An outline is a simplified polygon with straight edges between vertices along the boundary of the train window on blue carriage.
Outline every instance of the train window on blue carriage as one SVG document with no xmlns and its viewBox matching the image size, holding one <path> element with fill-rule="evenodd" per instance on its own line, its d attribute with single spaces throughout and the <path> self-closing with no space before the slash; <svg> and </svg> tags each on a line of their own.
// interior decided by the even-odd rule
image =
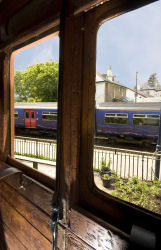
<svg viewBox="0 0 161 250">
<path fill-rule="evenodd" d="M 128 124 L 128 114 L 120 113 L 105 113 L 105 123 L 108 124 Z"/>
<path fill-rule="evenodd" d="M 155 115 L 145 114 L 146 115 L 138 114 L 134 114 L 133 117 L 133 124 L 139 126 L 157 126 L 158 128 L 159 124 L 160 115 L 159 117 L 159 115 Z"/>
<path fill-rule="evenodd" d="M 16 109 L 14 123 L 15 127 L 14 140 L 12 151 L 15 159 L 21 162 L 21 164 L 25 164 L 24 167 L 36 168 L 40 172 L 56 180 L 57 140 L 57 111 L 58 89 L 59 59 L 59 43 L 58 30 L 56 33 L 48 35 L 47 37 L 42 37 L 38 42 L 37 40 L 32 44 L 25 42 L 25 47 L 21 48 L 14 52 L 14 69 L 12 69 L 14 74 L 14 85 L 13 83 L 14 88 L 13 95 Z M 37 38 L 38 37 L 32 39 L 32 41 Z M 17 109 L 19 113 L 18 117 Z"/>
<path fill-rule="evenodd" d="M 31 118 L 34 119 L 35 117 L 35 112 L 31 112 Z"/>
<path fill-rule="evenodd" d="M 14 111 L 14 118 L 17 119 L 18 119 L 19 116 L 18 111 Z"/>
<path fill-rule="evenodd" d="M 55 121 L 57 121 L 57 113 L 55 112 L 42 112 L 42 120 Z"/>
<path fill-rule="evenodd" d="M 159 128 L 161 96 L 159 92 L 161 89 L 161 53 L 160 47 L 161 37 L 159 32 L 161 24 L 161 1 L 154 3 L 122 15 L 118 16 L 107 17 L 107 21 L 103 23 L 103 13 L 100 19 L 100 26 L 97 33 L 96 64 L 95 93 L 95 103 L 97 107 L 95 114 L 95 133 L 93 155 L 94 183 L 102 192 L 102 197 L 108 197 L 106 201 L 112 200 L 112 206 L 116 201 L 123 200 L 123 204 L 130 203 L 130 207 L 140 209 L 144 208 L 149 213 L 161 214 L 161 158 L 156 149 Z M 155 16 L 152 22 L 149 18 L 149 16 Z M 154 61 L 153 66 L 150 61 Z"/>
<path fill-rule="evenodd" d="M 26 112 L 25 115 L 26 118 L 29 119 L 29 112 Z"/>
</svg>

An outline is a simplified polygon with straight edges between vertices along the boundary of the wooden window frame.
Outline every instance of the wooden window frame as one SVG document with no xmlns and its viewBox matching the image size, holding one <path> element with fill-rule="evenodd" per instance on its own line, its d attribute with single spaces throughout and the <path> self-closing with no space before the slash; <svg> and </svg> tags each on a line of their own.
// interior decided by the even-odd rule
<svg viewBox="0 0 161 250">
<path fill-rule="evenodd" d="M 83 63 L 84 67 L 83 84 L 82 117 L 81 134 L 82 134 L 80 158 L 79 187 L 79 199 L 81 206 L 89 211 L 98 218 L 102 219 L 101 223 L 106 222 L 115 227 L 115 229 L 120 230 L 129 236 L 133 224 L 139 225 L 156 233 L 161 224 L 161 216 L 153 213 L 147 210 L 114 197 L 98 189 L 94 183 L 93 170 L 93 156 L 94 134 L 95 104 L 95 89 L 96 59 L 96 43 L 97 31 L 100 25 L 105 21 L 143 6 L 154 1 L 133 1 L 117 1 L 113 0 L 105 3 L 93 9 L 86 13 L 84 18 L 85 22 L 84 27 L 85 27 L 84 34 L 84 58 Z"/>
<path fill-rule="evenodd" d="M 44 33 L 44 29 L 43 27 L 43 32 L 41 35 L 41 29 L 35 32 L 33 37 L 33 34 L 29 35 L 29 37 L 22 42 L 22 37 L 21 39 L 16 41 L 16 45 L 15 42 L 13 47 L 11 43 L 11 47 L 9 48 L 10 60 L 10 114 L 11 120 L 10 118 L 11 139 L 11 150 L 10 154 L 7 158 L 7 163 L 19 169 L 25 174 L 37 181 L 38 181 L 47 187 L 53 189 L 55 189 L 56 185 L 56 180 L 49 176 L 18 161 L 14 158 L 14 63 L 15 55 L 19 52 L 25 49 L 33 46 L 40 43 L 41 42 L 49 39 L 55 36 L 58 36 L 59 32 L 59 26 L 57 25 L 48 31 L 46 26 L 46 30 Z"/>
</svg>

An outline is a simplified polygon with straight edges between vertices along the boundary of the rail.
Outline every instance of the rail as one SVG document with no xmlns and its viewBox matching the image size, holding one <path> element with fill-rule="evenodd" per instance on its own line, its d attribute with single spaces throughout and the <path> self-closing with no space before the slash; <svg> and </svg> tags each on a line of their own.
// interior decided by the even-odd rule
<svg viewBox="0 0 161 250">
<path fill-rule="evenodd" d="M 151 180 L 155 179 L 155 166 L 156 160 L 160 162 L 161 155 L 155 152 L 156 153 L 143 152 L 114 148 L 98 146 L 94 146 L 93 157 L 93 166 L 95 171 L 101 170 L 101 166 L 108 166 L 109 164 L 110 169 L 116 171 L 120 176 L 124 178 L 128 177 L 139 176 L 139 178 L 146 180 Z M 21 137 L 15 137 L 14 146 L 15 152 L 15 156 L 17 155 L 29 157 L 31 159 L 37 158 L 46 161 L 56 162 L 56 141 L 50 140 L 33 138 Z M 161 181 L 161 173 L 159 173 L 159 178 Z M 33 162 L 37 162 L 34 159 Z"/>
</svg>

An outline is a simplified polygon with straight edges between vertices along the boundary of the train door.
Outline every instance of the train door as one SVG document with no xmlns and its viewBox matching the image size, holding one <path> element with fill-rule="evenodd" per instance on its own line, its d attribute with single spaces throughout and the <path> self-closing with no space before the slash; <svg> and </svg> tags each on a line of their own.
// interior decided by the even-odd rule
<svg viewBox="0 0 161 250">
<path fill-rule="evenodd" d="M 35 128 L 36 127 L 35 112 L 36 111 L 30 110 L 25 110 L 25 127 L 30 128 Z"/>
</svg>

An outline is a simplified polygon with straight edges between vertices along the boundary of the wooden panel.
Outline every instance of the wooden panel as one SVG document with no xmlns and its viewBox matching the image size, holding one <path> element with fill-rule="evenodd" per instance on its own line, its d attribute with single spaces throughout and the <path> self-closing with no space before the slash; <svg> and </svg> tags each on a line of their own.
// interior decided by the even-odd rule
<svg viewBox="0 0 161 250">
<path fill-rule="evenodd" d="M 88 245 L 82 240 L 74 234 L 71 231 L 67 230 L 66 235 L 66 249 L 75 250 L 92 250 L 95 248 L 88 246 L 90 245 Z M 105 249 L 101 248 L 99 249 L 103 250 Z M 107 247 L 106 250 L 108 249 Z"/>
<path fill-rule="evenodd" d="M 7 163 L 11 166 L 13 166 L 19 169 L 20 170 L 25 174 L 38 181 L 48 187 L 52 189 L 53 190 L 55 189 L 55 185 L 56 181 L 54 179 L 47 175 L 43 174 L 37 170 L 30 167 L 18 161 L 13 158 L 8 156 L 7 161 Z"/>
<path fill-rule="evenodd" d="M 71 211 L 70 218 L 70 227 L 72 231 L 88 244 L 95 249 L 99 249 L 104 250 L 109 249 L 113 250 L 114 249 L 127 249 L 128 245 L 126 241 L 122 239 L 117 235 L 115 234 L 110 230 L 105 229 L 104 227 L 98 224 L 89 218 L 78 212 L 72 209 Z"/>
<path fill-rule="evenodd" d="M 0 194 L 11 206 L 13 208 L 27 220 L 37 229 L 48 239 L 51 241 L 52 241 L 52 237 L 50 229 L 49 220 L 50 220 L 49 216 L 44 213 L 35 206 L 21 195 L 8 185 L 1 181 L 0 184 Z"/>
<path fill-rule="evenodd" d="M 6 245 L 9 250 L 26 250 L 26 247 L 15 237 L 14 233 L 10 231 L 8 227 L 5 224 L 4 226 L 4 233 L 5 237 Z M 3 250 L 6 248 L 2 248 Z"/>
<path fill-rule="evenodd" d="M 20 176 L 16 175 L 15 176 L 11 176 L 6 179 L 5 182 L 6 182 L 12 187 L 15 189 L 26 198 L 30 201 L 36 206 L 39 207 L 48 214 L 50 215 L 51 211 L 51 204 L 52 200 L 53 192 L 45 187 L 39 183 L 28 177 L 24 175 Z M 22 183 L 24 188 L 21 188 Z"/>
<path fill-rule="evenodd" d="M 0 196 L 1 213 L 2 219 L 4 224 L 10 228 L 10 231 L 21 241 L 22 241 L 24 246 L 28 249 L 36 250 L 38 249 L 42 249 L 46 250 L 51 249 L 51 242 L 48 240 L 38 231 L 23 217 L 15 210 L 1 197 Z M 15 249 L 14 246 L 12 248 L 13 250 Z"/>
<path fill-rule="evenodd" d="M 4 52 L 0 52 L 0 160 L 6 160 L 7 156 L 10 152 L 10 148 L 9 131 L 9 73 L 8 75 L 9 69 L 9 57 Z"/>
<path fill-rule="evenodd" d="M 65 250 L 65 230 L 64 226 L 63 226 L 59 224 L 57 226 L 57 248 L 61 250 Z"/>
</svg>

